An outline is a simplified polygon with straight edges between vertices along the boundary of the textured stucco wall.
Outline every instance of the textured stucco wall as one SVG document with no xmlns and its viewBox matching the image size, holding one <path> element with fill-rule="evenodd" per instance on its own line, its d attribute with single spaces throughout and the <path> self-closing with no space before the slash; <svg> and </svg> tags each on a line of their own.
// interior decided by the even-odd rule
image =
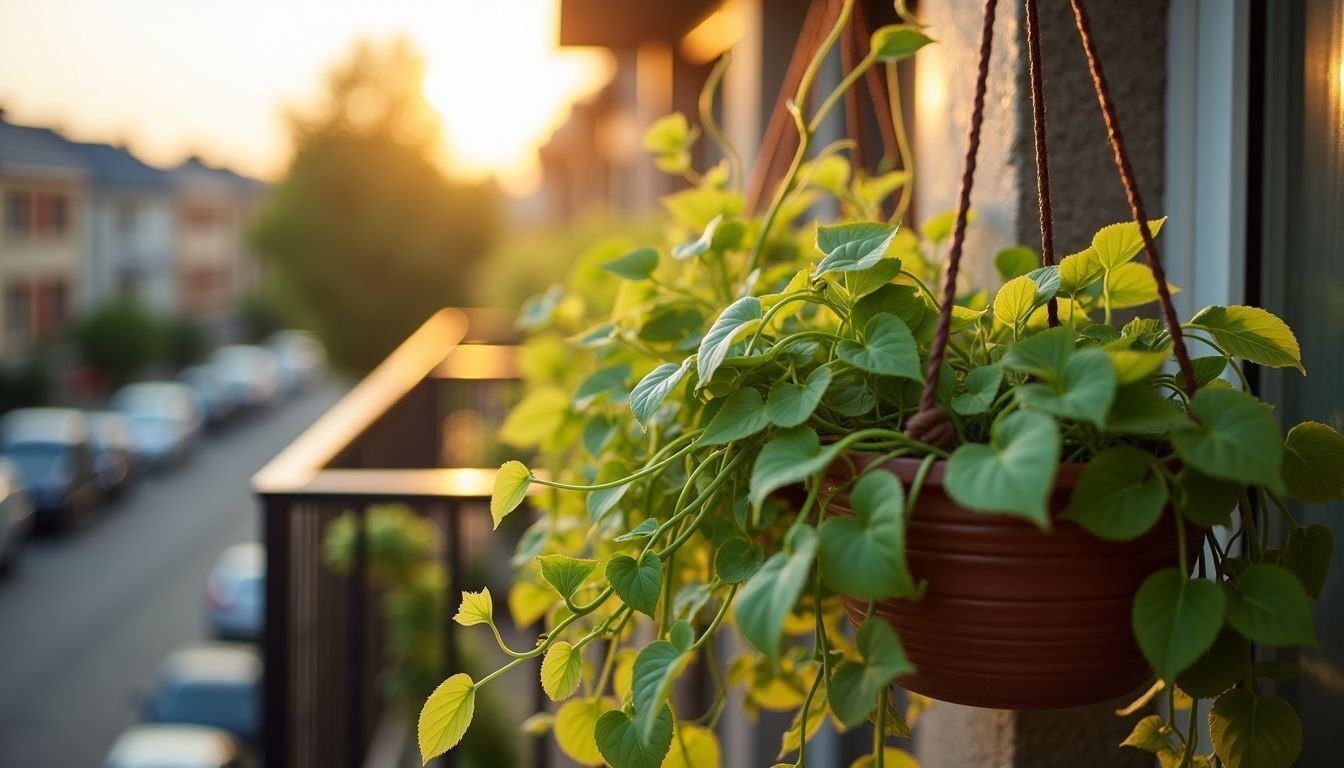
<svg viewBox="0 0 1344 768">
<path fill-rule="evenodd" d="M 1040 247 L 1023 8 L 1019 2 L 999 0 L 983 135 L 971 204 L 980 216 L 968 233 L 966 269 L 977 283 L 994 280 L 992 258 L 999 248 L 1018 243 Z M 1057 251 L 1061 256 L 1083 248 L 1097 228 L 1129 217 L 1068 2 L 1061 0 L 1040 2 Z M 940 0 L 921 3 L 921 18 L 938 44 L 922 50 L 917 61 L 915 137 L 918 217 L 953 208 L 960 180 L 976 69 L 983 0 Z M 1162 210 L 1164 97 L 1168 0 L 1094 0 L 1087 4 L 1130 153 L 1149 212 L 1157 216 Z"/>
<path fill-rule="evenodd" d="M 968 232 L 964 271 L 976 285 L 995 285 L 993 255 L 1003 246 L 1020 243 L 1039 248 L 1039 228 L 1023 8 L 1017 0 L 999 0 L 981 149 L 971 204 L 980 216 Z M 1130 218 L 1069 6 L 1064 0 L 1041 0 L 1041 16 L 1057 253 L 1060 257 L 1085 247 L 1096 228 Z M 1115 717 L 1115 702 L 1079 709 L 1023 713 L 977 709 L 939 703 L 925 714 L 916 730 L 915 747 L 924 768 L 1115 768 L 1152 765 L 1147 754 L 1118 747 L 1135 720 Z M 915 103 L 917 214 L 919 219 L 954 206 L 960 180 L 977 60 L 984 0 L 929 0 L 920 3 L 921 18 L 939 44 L 926 48 L 918 56 Z M 1168 0 L 1091 0 L 1087 4 L 1130 153 L 1150 215 L 1162 214 L 1162 197 Z"/>
</svg>

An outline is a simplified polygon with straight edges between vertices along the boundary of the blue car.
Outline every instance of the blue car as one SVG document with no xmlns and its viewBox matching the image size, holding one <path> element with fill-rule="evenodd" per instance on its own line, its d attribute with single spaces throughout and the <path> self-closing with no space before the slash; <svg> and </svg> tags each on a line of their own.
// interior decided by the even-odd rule
<svg viewBox="0 0 1344 768">
<path fill-rule="evenodd" d="M 259 699 L 262 664 L 259 653 L 252 647 L 242 644 L 210 643 L 186 647 L 171 654 L 161 665 L 154 686 L 144 704 L 144 721 L 152 723 L 175 723 L 210 726 L 230 732 L 248 745 L 260 745 L 261 724 Z"/>
<path fill-rule="evenodd" d="M 101 493 L 98 483 L 89 421 L 79 410 L 58 408 L 30 408 L 13 411 L 0 420 L 0 452 L 17 466 L 35 510 L 37 523 L 60 528 L 70 528 L 92 515 L 98 506 Z"/>
</svg>

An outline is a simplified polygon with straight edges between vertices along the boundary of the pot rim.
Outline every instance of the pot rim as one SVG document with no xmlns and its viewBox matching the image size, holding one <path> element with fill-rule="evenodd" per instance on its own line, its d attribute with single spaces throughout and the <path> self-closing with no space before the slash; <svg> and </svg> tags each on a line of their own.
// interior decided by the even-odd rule
<svg viewBox="0 0 1344 768">
<path fill-rule="evenodd" d="M 827 467 L 826 476 L 833 480 L 848 480 L 851 476 L 843 458 L 848 458 L 860 472 L 876 463 L 877 455 L 849 450 L 845 452 Z M 881 468 L 894 475 L 905 484 L 913 482 L 926 457 L 897 457 L 881 462 Z M 1055 489 L 1073 489 L 1088 463 L 1083 462 L 1066 462 L 1057 464 L 1052 484 Z M 945 479 L 947 460 L 938 458 L 934 462 L 924 480 L 925 485 L 943 487 Z"/>
</svg>

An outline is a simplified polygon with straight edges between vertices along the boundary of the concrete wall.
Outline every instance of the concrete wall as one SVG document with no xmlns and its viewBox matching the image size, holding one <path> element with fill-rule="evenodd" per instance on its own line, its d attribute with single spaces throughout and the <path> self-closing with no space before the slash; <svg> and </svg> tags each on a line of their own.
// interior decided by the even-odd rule
<svg viewBox="0 0 1344 768">
<path fill-rule="evenodd" d="M 998 11 L 984 128 L 972 203 L 980 218 L 969 230 L 963 268 L 975 284 L 996 285 L 993 256 L 1002 247 L 1019 243 L 1040 248 L 1024 13 L 1020 2 L 1001 0 Z M 1137 750 L 1117 748 L 1138 716 L 1122 719 L 1113 713 L 1124 701 L 1071 710 L 1019 713 L 936 703 L 916 728 L 916 750 L 924 768 L 1102 768 L 1152 765 L 1151 757 Z M 1040 2 L 1057 253 L 1061 257 L 1085 247 L 1098 227 L 1130 218 L 1068 4 L 1062 1 Z M 941 0 L 921 4 L 921 18 L 939 44 L 925 48 L 917 59 L 915 130 L 918 219 L 955 206 L 976 73 L 983 0 Z M 1168 0 L 1129 0 L 1125 3 L 1092 1 L 1088 6 L 1129 150 L 1150 215 L 1162 213 Z"/>
</svg>

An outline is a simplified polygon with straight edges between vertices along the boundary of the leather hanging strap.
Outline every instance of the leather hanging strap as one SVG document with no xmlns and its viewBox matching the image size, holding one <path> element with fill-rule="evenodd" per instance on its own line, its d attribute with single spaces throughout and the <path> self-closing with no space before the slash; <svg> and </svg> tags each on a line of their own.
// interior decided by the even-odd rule
<svg viewBox="0 0 1344 768">
<path fill-rule="evenodd" d="M 1053 221 L 1047 138 L 1046 105 L 1043 81 L 1043 64 L 1041 51 L 1039 15 L 1037 0 L 1026 0 L 1025 4 L 1030 83 L 1033 112 L 1033 125 L 1041 243 L 1041 259 L 1044 266 L 1055 265 Z M 1047 308 L 1049 328 L 1059 326 L 1057 299 L 1051 296 Z"/>
<path fill-rule="evenodd" d="M 1197 381 L 1165 277 L 1165 273 L 1156 248 L 1124 141 L 1115 106 L 1110 94 L 1089 20 L 1080 0 L 1070 0 L 1098 100 L 1106 127 L 1116 166 L 1122 181 L 1133 218 L 1138 227 L 1146 254 L 1155 279 L 1167 328 L 1172 338 L 1175 355 L 1182 374 L 1186 393 L 1192 396 L 1197 388 Z"/>
<path fill-rule="evenodd" d="M 993 28 L 998 0 L 986 0 L 981 34 L 977 75 L 962 177 L 951 244 L 943 276 L 942 303 L 930 351 L 919 409 L 906 423 L 906 431 L 913 439 L 948 450 L 955 444 L 957 437 L 955 428 L 936 401 L 941 367 L 950 335 L 952 308 L 955 302 L 957 281 L 963 249 L 972 188 L 983 122 L 985 97 L 992 50 Z"/>
</svg>

